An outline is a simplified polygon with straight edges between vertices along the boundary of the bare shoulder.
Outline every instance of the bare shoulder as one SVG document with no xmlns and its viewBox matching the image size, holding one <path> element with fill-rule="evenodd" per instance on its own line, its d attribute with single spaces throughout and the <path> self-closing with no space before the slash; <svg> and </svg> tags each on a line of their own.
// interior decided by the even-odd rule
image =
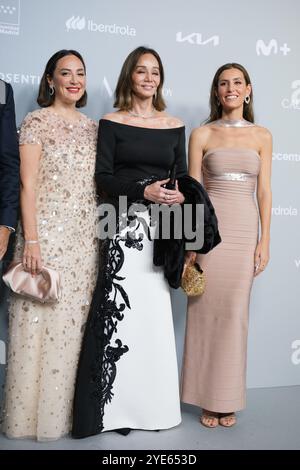
<svg viewBox="0 0 300 470">
<path fill-rule="evenodd" d="M 210 126 L 204 125 L 193 129 L 191 133 L 191 134 L 190 138 L 196 141 L 206 142 L 209 138 L 211 133 L 211 129 Z"/>
<path fill-rule="evenodd" d="M 255 129 L 256 134 L 262 146 L 263 145 L 264 145 L 272 143 L 272 135 L 270 131 L 266 128 L 262 126 L 256 126 Z"/>
<path fill-rule="evenodd" d="M 183 121 L 181 119 L 174 116 L 168 115 L 167 113 L 163 112 L 162 111 L 159 115 L 159 118 L 163 120 L 165 122 L 166 126 L 167 127 L 172 128 L 176 128 L 183 127 L 184 125 Z"/>
<path fill-rule="evenodd" d="M 170 127 L 183 127 L 184 125 L 183 121 L 180 119 L 176 117 L 170 117 L 169 123 Z"/>
</svg>

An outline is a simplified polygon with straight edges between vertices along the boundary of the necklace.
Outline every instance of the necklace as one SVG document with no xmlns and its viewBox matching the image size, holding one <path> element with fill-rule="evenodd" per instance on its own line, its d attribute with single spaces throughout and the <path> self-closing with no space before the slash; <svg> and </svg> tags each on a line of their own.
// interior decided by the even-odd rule
<svg viewBox="0 0 300 470">
<path fill-rule="evenodd" d="M 255 126 L 255 124 L 244 119 L 222 119 L 222 118 L 212 122 L 211 124 L 221 127 L 236 127 L 240 128 L 245 127 L 250 127 Z"/>
<path fill-rule="evenodd" d="M 128 114 L 129 114 L 134 117 L 138 117 L 144 119 L 148 119 L 153 117 L 155 113 L 155 109 L 153 107 L 152 110 L 151 114 L 147 115 L 142 114 L 134 112 L 135 111 L 127 110 Z"/>
</svg>

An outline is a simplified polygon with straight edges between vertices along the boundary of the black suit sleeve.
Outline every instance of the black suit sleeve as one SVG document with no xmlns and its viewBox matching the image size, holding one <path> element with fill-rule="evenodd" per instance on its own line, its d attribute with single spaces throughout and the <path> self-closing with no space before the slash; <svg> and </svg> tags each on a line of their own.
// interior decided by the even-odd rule
<svg viewBox="0 0 300 470">
<path fill-rule="evenodd" d="M 113 126 L 111 125 L 109 120 L 100 120 L 98 132 L 97 154 L 96 161 L 96 170 L 95 175 L 98 192 L 100 193 L 104 192 L 111 197 L 126 196 L 132 200 L 140 200 L 144 198 L 144 187 L 137 183 L 131 181 L 127 181 L 123 178 L 114 176 L 114 163 L 116 144 L 116 137 L 114 133 Z"/>
<path fill-rule="evenodd" d="M 179 178 L 184 176 L 187 175 L 187 171 L 186 152 L 185 129 L 185 127 L 181 127 L 179 135 L 178 144 L 175 151 L 175 160 L 177 164 L 176 178 Z"/>
<path fill-rule="evenodd" d="M 12 87 L 6 83 L 6 103 L 2 107 L 0 118 L 0 225 L 5 225 L 15 227 L 17 222 L 19 203 L 19 191 L 20 187 L 19 174 L 19 155 L 17 135 L 15 119 L 15 108 Z"/>
</svg>

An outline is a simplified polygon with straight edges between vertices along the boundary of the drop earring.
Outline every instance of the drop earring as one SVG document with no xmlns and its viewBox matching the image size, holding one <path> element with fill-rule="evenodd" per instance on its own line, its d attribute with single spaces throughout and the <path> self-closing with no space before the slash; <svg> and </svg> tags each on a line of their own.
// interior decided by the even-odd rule
<svg viewBox="0 0 300 470">
<path fill-rule="evenodd" d="M 244 100 L 247 105 L 250 103 L 250 95 L 249 95 L 245 97 Z"/>
</svg>

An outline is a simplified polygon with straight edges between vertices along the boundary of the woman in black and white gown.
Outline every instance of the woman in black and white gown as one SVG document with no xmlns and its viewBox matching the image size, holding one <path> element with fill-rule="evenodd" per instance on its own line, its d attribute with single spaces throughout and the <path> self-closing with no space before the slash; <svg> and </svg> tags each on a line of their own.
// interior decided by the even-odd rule
<svg viewBox="0 0 300 470">
<path fill-rule="evenodd" d="M 116 90 L 115 106 L 119 111 L 107 115 L 100 120 L 96 169 L 96 180 L 99 193 L 105 194 L 102 202 L 109 202 L 119 209 L 119 196 L 127 196 L 128 203 L 141 201 L 149 207 L 142 214 L 145 225 L 134 215 L 126 219 L 130 226 L 118 227 L 114 236 L 103 241 L 101 245 L 100 266 L 98 279 L 84 337 L 79 365 L 74 403 L 73 437 L 84 437 L 104 431 L 134 429 L 154 430 L 174 427 L 181 422 L 177 364 L 169 287 L 162 268 L 153 266 L 153 227 L 150 223 L 149 209 L 152 203 L 173 205 L 184 203 L 184 197 L 177 185 L 173 190 L 165 188 L 169 170 L 176 161 L 177 167 L 176 179 L 186 175 L 185 128 L 180 120 L 166 114 L 162 91 L 164 72 L 160 57 L 155 50 L 139 47 L 128 56 L 122 68 Z"/>
</svg>

